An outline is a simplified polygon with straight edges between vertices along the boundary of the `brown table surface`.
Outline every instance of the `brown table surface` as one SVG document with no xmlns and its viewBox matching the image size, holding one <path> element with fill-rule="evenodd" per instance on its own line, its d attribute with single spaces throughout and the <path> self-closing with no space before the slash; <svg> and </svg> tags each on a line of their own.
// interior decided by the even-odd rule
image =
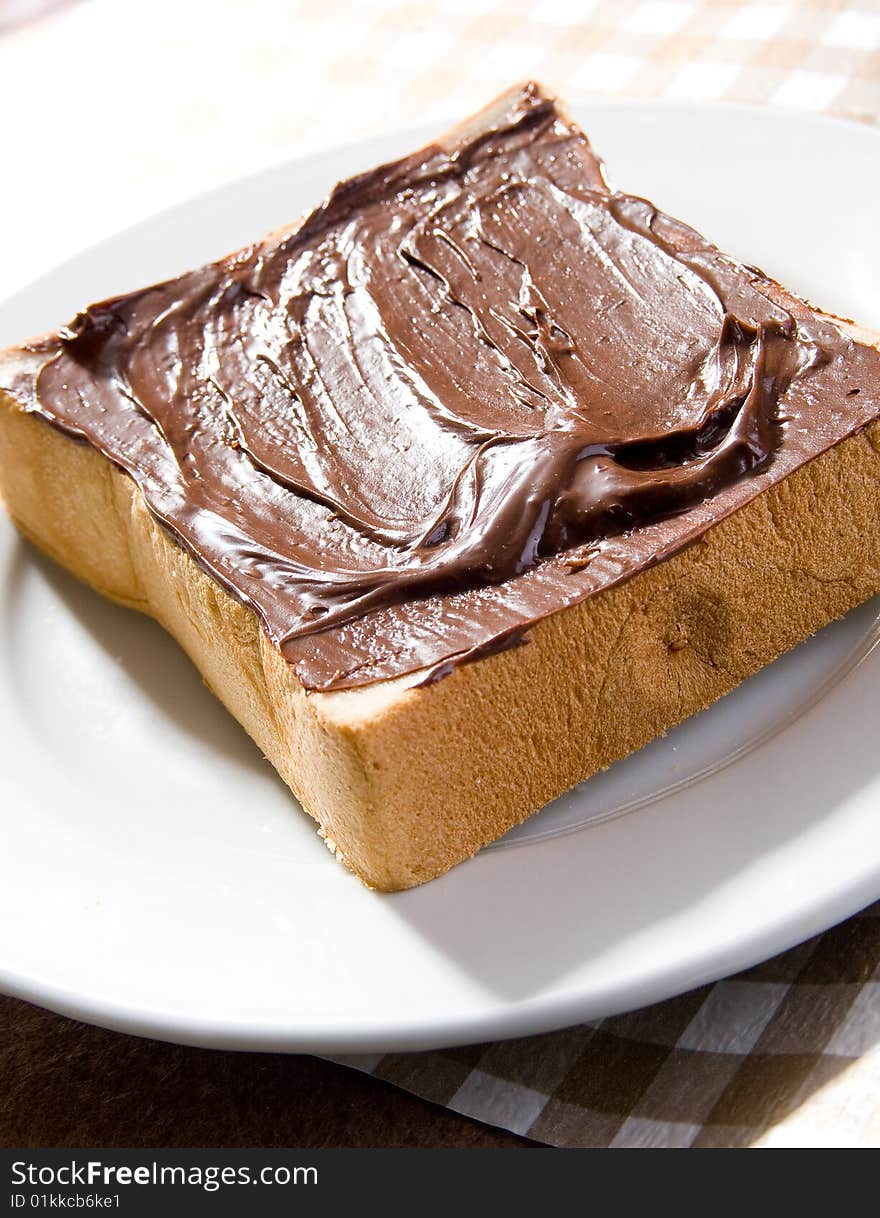
<svg viewBox="0 0 880 1218">
<path fill-rule="evenodd" d="M 217 1051 L 178 1046 L 94 1028 L 13 999 L 0 996 L 0 1145 L 36 1147 L 395 1147 L 468 1148 L 531 1147 L 536 1143 L 445 1110 L 351 1069 L 308 1056 Z"/>
</svg>

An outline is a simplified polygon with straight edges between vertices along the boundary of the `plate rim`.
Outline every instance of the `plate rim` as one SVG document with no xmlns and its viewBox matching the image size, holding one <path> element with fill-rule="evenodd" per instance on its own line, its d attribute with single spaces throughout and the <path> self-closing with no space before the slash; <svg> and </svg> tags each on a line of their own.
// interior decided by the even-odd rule
<svg viewBox="0 0 880 1218">
<path fill-rule="evenodd" d="M 324 1018 L 318 1024 L 288 1019 L 239 1019 L 234 1028 L 222 1017 L 217 1020 L 78 994 L 45 978 L 0 967 L 0 992 L 107 1029 L 194 1046 L 257 1051 L 348 1053 L 415 1051 L 547 1032 L 603 1016 L 644 1006 L 716 980 L 791 947 L 860 911 L 880 894 L 880 864 L 804 914 L 803 908 L 777 918 L 740 939 L 734 947 L 699 964 L 678 960 L 672 969 L 667 964 L 618 988 L 611 1006 L 596 992 L 556 996 L 540 993 L 537 998 L 501 1003 L 494 999 L 480 1015 L 439 1018 L 434 1024 L 415 1027 L 405 1018 L 398 1027 L 384 1015 L 381 1019 L 346 1016 L 340 1021 Z M 205 207 L 222 194 L 232 196 L 245 185 L 307 163 L 316 166 L 333 156 L 372 155 L 371 149 L 406 140 L 414 132 L 425 133 L 426 123 L 334 145 L 299 156 L 286 156 L 250 174 L 180 200 L 107 235 L 70 256 L 0 301 L 0 321 L 19 302 L 112 242 L 136 240 L 138 232 L 184 210 Z M 613 111 L 718 111 L 809 127 L 838 128 L 870 133 L 868 139 L 880 139 L 880 128 L 843 116 L 805 113 L 745 103 L 698 102 L 684 99 L 616 98 L 578 93 L 567 103 L 576 117 L 592 104 Z M 676 797 L 677 786 L 659 794 L 657 804 Z M 880 653 L 875 647 L 870 663 L 880 664 Z M 569 833 L 583 833 L 591 825 L 570 828 Z M 824 688 L 816 702 L 828 695 Z M 444 130 L 439 122 L 431 130 Z"/>
<path fill-rule="evenodd" d="M 344 1029 L 326 1016 L 293 1032 L 285 1020 L 241 1020 L 235 1029 L 224 1022 L 157 1009 L 145 1011 L 124 1003 L 88 1001 L 50 983 L 26 979 L 22 982 L 0 967 L 0 993 L 100 1028 L 171 1043 L 220 1050 L 338 1055 L 429 1051 L 548 1033 L 637 1010 L 718 981 L 793 948 L 866 909 L 880 894 L 880 861 L 871 873 L 813 910 L 810 917 L 795 913 L 740 940 L 736 946 L 698 967 L 678 965 L 671 973 L 658 968 L 647 980 L 634 980 L 614 992 L 622 996 L 609 1007 L 601 993 L 586 1003 L 578 993 L 554 1000 L 543 997 L 491 1008 L 480 1015 L 439 1020 L 436 1026 L 389 1023 L 387 1017 L 370 1022 L 361 1018 L 358 1030 Z"/>
</svg>

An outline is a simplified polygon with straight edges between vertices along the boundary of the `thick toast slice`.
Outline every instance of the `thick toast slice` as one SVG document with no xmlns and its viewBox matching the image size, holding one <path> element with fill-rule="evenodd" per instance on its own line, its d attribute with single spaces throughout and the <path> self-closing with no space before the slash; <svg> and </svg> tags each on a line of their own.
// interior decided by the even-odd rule
<svg viewBox="0 0 880 1218">
<path fill-rule="evenodd" d="M 364 281 L 328 259 L 325 241 L 402 198 L 401 207 L 448 206 L 447 185 L 463 165 L 477 186 L 507 158 L 479 208 L 484 227 L 528 208 L 514 190 L 526 156 L 546 197 L 568 190 L 566 215 L 611 218 L 631 235 L 630 286 L 648 240 L 684 282 L 723 272 L 735 286 L 739 315 L 718 328 L 717 373 L 673 361 L 669 336 L 651 335 L 669 373 L 699 385 L 667 429 L 644 404 L 649 395 L 623 331 L 608 324 L 612 364 L 634 368 L 615 391 L 632 401 L 625 432 L 606 431 L 591 445 L 572 433 L 571 418 L 593 429 L 606 397 L 580 331 L 551 309 L 537 271 L 511 313 L 484 301 L 496 262 L 475 265 L 463 243 L 439 261 L 471 222 L 467 208 L 431 247 L 409 245 L 399 274 L 416 275 L 426 321 L 437 315 L 475 373 L 428 385 L 443 413 L 440 495 L 405 516 L 417 497 L 405 477 L 425 478 L 426 464 L 381 450 L 393 489 L 380 501 L 377 480 L 357 473 L 348 398 L 330 393 L 323 408 L 343 421 L 316 444 L 301 361 L 293 354 L 242 408 L 213 365 L 188 385 L 191 399 L 211 383 L 229 451 L 293 497 L 300 532 L 282 553 L 285 535 L 249 504 L 250 484 L 197 504 L 191 482 L 161 482 L 180 407 L 156 373 L 160 352 L 145 351 L 149 396 L 127 370 L 124 387 L 147 422 L 145 448 L 130 444 L 135 424 L 108 436 L 97 428 L 118 406 L 102 396 L 114 344 L 156 329 L 182 300 L 214 287 L 213 268 L 91 311 L 59 334 L 6 352 L 0 360 L 0 488 L 11 518 L 37 546 L 106 596 L 154 616 L 175 637 L 317 822 L 328 844 L 367 884 L 386 891 L 405 888 L 438 876 L 566 790 L 703 708 L 800 640 L 880 591 L 880 370 L 875 335 L 816 311 L 752 269 L 738 267 L 685 227 L 610 189 L 588 144 L 548 93 L 532 85 L 512 92 L 423 153 L 344 185 L 307 221 L 217 265 L 259 303 L 266 282 L 241 277 L 280 260 L 288 277 L 307 255 L 325 277 L 314 301 L 355 297 Z M 586 297 L 606 283 L 556 215 L 557 241 L 543 246 L 548 275 L 559 263 Z M 408 357 L 408 392 L 428 393 L 417 325 L 390 336 L 387 313 L 356 349 L 374 352 L 376 334 Z M 225 501 L 228 529 L 264 528 L 259 565 L 241 540 L 225 549 L 215 540 Z M 499 423 L 500 390 L 467 415 L 462 406 L 495 378 L 518 395 Z M 388 561 L 355 569 L 350 537 L 388 549 Z M 270 428 L 259 427 L 259 411 L 282 380 L 291 390 Z M 406 431 L 411 414 L 374 422 L 383 445 Z M 296 314 L 297 333 L 329 326 L 330 312 Z M 505 268 L 515 260 L 496 229 L 484 228 Z M 467 482 L 460 474 L 457 445 L 471 445 Z M 697 303 L 693 333 L 715 323 Z M 650 298 L 648 280 L 634 284 L 633 299 Z M 321 562 L 305 550 L 313 524 Z M 283 435 L 276 420 L 290 416 L 296 427 Z M 768 313 L 752 325 L 755 298 Z M 347 457 L 330 471 L 328 452 Z"/>
</svg>

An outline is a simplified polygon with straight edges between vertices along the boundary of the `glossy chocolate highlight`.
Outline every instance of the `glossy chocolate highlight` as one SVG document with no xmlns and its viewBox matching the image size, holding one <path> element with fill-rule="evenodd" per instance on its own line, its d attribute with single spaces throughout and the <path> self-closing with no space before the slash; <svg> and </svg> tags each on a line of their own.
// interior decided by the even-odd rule
<svg viewBox="0 0 880 1218">
<path fill-rule="evenodd" d="M 164 284 L 93 306 L 47 344 L 39 372 L 15 390 L 36 413 L 103 452 L 136 480 L 158 520 L 233 594 L 253 607 L 308 689 L 342 689 L 428 667 L 436 675 L 520 637 L 536 621 L 671 553 L 837 438 L 841 410 L 856 430 L 879 412 L 860 387 L 860 372 L 878 360 L 751 268 L 741 266 L 642 199 L 611 191 L 586 140 L 536 88 L 526 88 L 488 129 L 447 149 L 437 146 L 344 183 L 294 231 Z"/>
</svg>

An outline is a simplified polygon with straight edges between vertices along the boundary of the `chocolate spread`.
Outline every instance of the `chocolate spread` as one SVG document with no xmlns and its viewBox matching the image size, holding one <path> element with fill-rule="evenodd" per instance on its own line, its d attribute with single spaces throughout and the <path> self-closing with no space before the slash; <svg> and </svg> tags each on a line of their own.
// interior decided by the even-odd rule
<svg viewBox="0 0 880 1218">
<path fill-rule="evenodd" d="M 42 347 L 39 370 L 11 387 L 30 410 L 100 450 L 136 481 L 156 517 L 208 572 L 257 613 L 307 689 L 340 689 L 427 668 L 436 675 L 521 637 L 535 621 L 619 581 L 693 541 L 715 522 L 880 413 L 880 360 L 752 268 L 744 267 L 644 200 L 611 190 L 586 139 L 536 88 L 525 88 L 490 126 L 449 148 L 434 146 L 343 183 L 293 231 L 157 286 L 91 306 Z"/>
</svg>

